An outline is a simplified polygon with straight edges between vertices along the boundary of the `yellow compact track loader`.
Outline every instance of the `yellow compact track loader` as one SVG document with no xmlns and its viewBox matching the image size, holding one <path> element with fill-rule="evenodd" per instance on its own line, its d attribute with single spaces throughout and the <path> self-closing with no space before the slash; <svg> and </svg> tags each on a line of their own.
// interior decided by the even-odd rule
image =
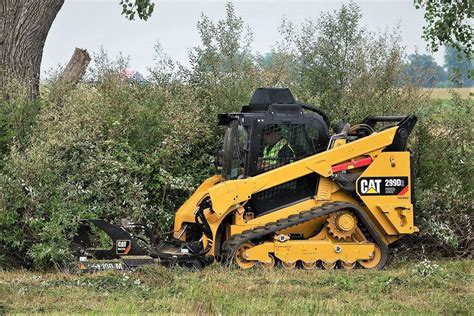
<svg viewBox="0 0 474 316">
<path fill-rule="evenodd" d="M 235 264 L 244 269 L 256 266 L 271 268 L 278 264 L 287 269 L 301 268 L 312 269 L 316 267 L 350 269 L 355 267 L 382 269 L 388 260 L 388 246 L 402 237 L 418 231 L 414 223 L 413 158 L 407 148 L 407 140 L 416 123 L 416 116 L 371 116 L 352 126 L 347 123 L 336 124 L 333 135 L 329 133 L 329 119 L 323 111 L 306 104 L 296 102 L 288 89 L 271 89 L 261 88 L 256 90 L 249 104 L 237 113 L 219 114 L 219 124 L 226 127 L 223 149 L 220 156 L 221 174 L 206 179 L 176 212 L 172 234 L 160 242 L 146 226 L 133 223 L 112 224 L 103 220 L 87 220 L 80 228 L 75 241 L 80 247 L 80 268 L 85 269 L 123 269 L 156 262 L 194 267 L 202 267 L 215 260 Z M 112 241 L 111 249 L 91 248 L 91 232 L 98 229 L 108 234 Z"/>
</svg>

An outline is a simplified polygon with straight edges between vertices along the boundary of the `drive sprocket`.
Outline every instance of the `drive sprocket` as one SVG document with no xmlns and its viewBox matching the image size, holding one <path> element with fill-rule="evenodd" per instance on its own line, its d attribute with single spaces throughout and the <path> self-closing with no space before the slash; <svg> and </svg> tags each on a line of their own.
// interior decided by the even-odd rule
<svg viewBox="0 0 474 316">
<path fill-rule="evenodd" d="M 327 228 L 330 235 L 335 238 L 339 240 L 345 240 L 350 239 L 354 232 L 357 227 L 357 219 L 355 215 L 351 212 L 347 210 L 340 210 L 329 214 L 327 218 Z"/>
</svg>

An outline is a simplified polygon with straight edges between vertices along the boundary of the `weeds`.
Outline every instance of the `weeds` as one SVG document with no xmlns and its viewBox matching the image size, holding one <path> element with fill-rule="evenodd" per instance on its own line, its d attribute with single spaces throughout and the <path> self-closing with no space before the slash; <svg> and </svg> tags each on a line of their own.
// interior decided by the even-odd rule
<svg viewBox="0 0 474 316">
<path fill-rule="evenodd" d="M 412 271 L 413 273 L 418 275 L 424 277 L 436 274 L 438 274 L 443 271 L 442 270 L 442 269 L 438 264 L 434 263 L 429 260 L 425 258 L 424 260 L 415 265 L 415 266 Z"/>
<path fill-rule="evenodd" d="M 396 264 L 383 271 L 354 270 L 350 271 L 303 270 L 289 271 L 280 268 L 270 271 L 252 269 L 248 271 L 230 270 L 216 264 L 201 271 L 191 271 L 179 268 L 171 269 L 159 266 L 147 266 L 132 272 L 102 272 L 94 274 L 35 273 L 22 271 L 0 273 L 0 302 L 8 312 L 17 313 L 47 312 L 68 313 L 136 313 L 151 312 L 155 313 L 214 314 L 263 314 L 366 313 L 454 313 L 468 314 L 473 308 L 473 262 L 464 260 Z"/>
</svg>

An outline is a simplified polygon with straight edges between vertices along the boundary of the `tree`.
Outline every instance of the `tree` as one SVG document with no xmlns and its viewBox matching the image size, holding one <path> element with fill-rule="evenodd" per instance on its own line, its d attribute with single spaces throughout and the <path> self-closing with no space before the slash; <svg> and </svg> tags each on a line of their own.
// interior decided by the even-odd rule
<svg viewBox="0 0 474 316">
<path fill-rule="evenodd" d="M 433 57 L 429 55 L 416 53 L 408 56 L 408 60 L 407 73 L 409 79 L 414 85 L 424 87 L 433 87 L 447 80 L 447 75 L 444 69 L 436 63 Z"/>
<path fill-rule="evenodd" d="M 286 38 L 292 38 L 295 44 L 301 69 L 302 83 L 311 94 L 319 96 L 322 107 L 329 107 L 335 104 L 339 106 L 343 103 L 343 94 L 352 80 L 354 74 L 360 73 L 357 57 L 363 49 L 362 45 L 364 30 L 359 25 L 361 17 L 360 9 L 353 2 L 348 5 L 344 5 L 338 10 L 331 13 L 324 13 L 317 19 L 304 22 L 299 33 L 294 31 L 292 25 L 288 24 L 286 28 L 282 27 L 282 32 L 287 33 Z"/>
<path fill-rule="evenodd" d="M 33 99 L 39 94 L 39 86 L 40 68 L 43 52 L 44 45 L 49 31 L 53 22 L 65 1 L 63 0 L 44 0 L 40 2 L 33 0 L 0 0 L 0 91 L 13 80 L 28 87 L 28 95 L 29 99 Z M 146 20 L 152 14 L 154 6 L 153 2 L 149 0 L 123 0 L 119 3 L 123 6 L 122 14 L 132 20 L 136 14 L 141 19 Z"/>
<path fill-rule="evenodd" d="M 473 87 L 474 83 L 473 77 L 471 72 L 473 71 L 472 66 L 472 60 L 469 56 L 464 53 L 460 53 L 455 47 L 447 46 L 445 52 L 444 56 L 445 64 L 446 69 L 447 67 L 448 78 L 453 82 L 455 86 L 462 87 Z"/>
<path fill-rule="evenodd" d="M 245 102 L 256 85 L 254 57 L 251 53 L 250 48 L 252 41 L 252 33 L 244 23 L 241 17 L 237 16 L 233 5 L 229 1 L 226 5 L 226 15 L 224 19 L 214 22 L 203 14 L 197 25 L 201 38 L 201 45 L 193 48 L 189 54 L 191 69 L 187 77 L 187 81 L 198 93 L 202 100 L 207 100 L 203 106 L 208 107 L 209 111 L 228 111 L 235 110 Z M 210 93 L 219 98 L 209 98 Z M 209 115 L 213 120 L 217 116 Z M 223 104 L 227 107 L 222 108 Z"/>
<path fill-rule="evenodd" d="M 391 34 L 370 34 L 361 24 L 361 15 L 360 8 L 353 2 L 341 6 L 341 8 L 332 12 L 325 13 L 315 19 L 307 19 L 298 30 L 288 22 L 280 28 L 286 42 L 293 43 L 295 66 L 298 70 L 299 83 L 294 90 L 299 98 L 311 102 L 318 102 L 321 107 L 332 114 L 332 118 L 339 119 L 357 119 L 361 116 L 370 114 L 376 104 L 378 108 L 379 114 L 389 114 L 397 109 L 392 105 L 400 94 L 400 90 L 397 83 L 401 75 L 403 63 L 399 37 L 397 33 Z"/>
<path fill-rule="evenodd" d="M 472 25 L 473 11 L 473 0 L 414 0 L 416 9 L 424 8 L 425 12 L 424 17 L 426 21 L 427 25 L 423 27 L 423 37 L 427 42 L 432 51 L 437 51 L 441 45 L 449 45 L 455 48 L 459 51 L 463 50 L 469 56 L 473 51 L 473 29 Z"/>
</svg>

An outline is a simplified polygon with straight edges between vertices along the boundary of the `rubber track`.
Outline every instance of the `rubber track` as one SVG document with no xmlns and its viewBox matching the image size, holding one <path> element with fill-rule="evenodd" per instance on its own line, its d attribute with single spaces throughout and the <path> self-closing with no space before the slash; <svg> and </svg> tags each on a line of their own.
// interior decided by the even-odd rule
<svg viewBox="0 0 474 316">
<path fill-rule="evenodd" d="M 233 259 L 239 247 L 245 243 L 277 232 L 281 230 L 289 228 L 331 213 L 343 209 L 349 209 L 353 211 L 362 222 L 375 242 L 379 247 L 381 251 L 381 261 L 374 269 L 382 269 L 386 264 L 388 257 L 388 248 L 378 231 L 376 230 L 364 211 L 354 204 L 345 202 L 328 202 L 319 207 L 315 207 L 290 216 L 286 218 L 280 219 L 275 222 L 270 222 L 263 226 L 259 226 L 245 231 L 240 234 L 234 235 L 223 243 L 223 252 L 228 259 Z"/>
</svg>

